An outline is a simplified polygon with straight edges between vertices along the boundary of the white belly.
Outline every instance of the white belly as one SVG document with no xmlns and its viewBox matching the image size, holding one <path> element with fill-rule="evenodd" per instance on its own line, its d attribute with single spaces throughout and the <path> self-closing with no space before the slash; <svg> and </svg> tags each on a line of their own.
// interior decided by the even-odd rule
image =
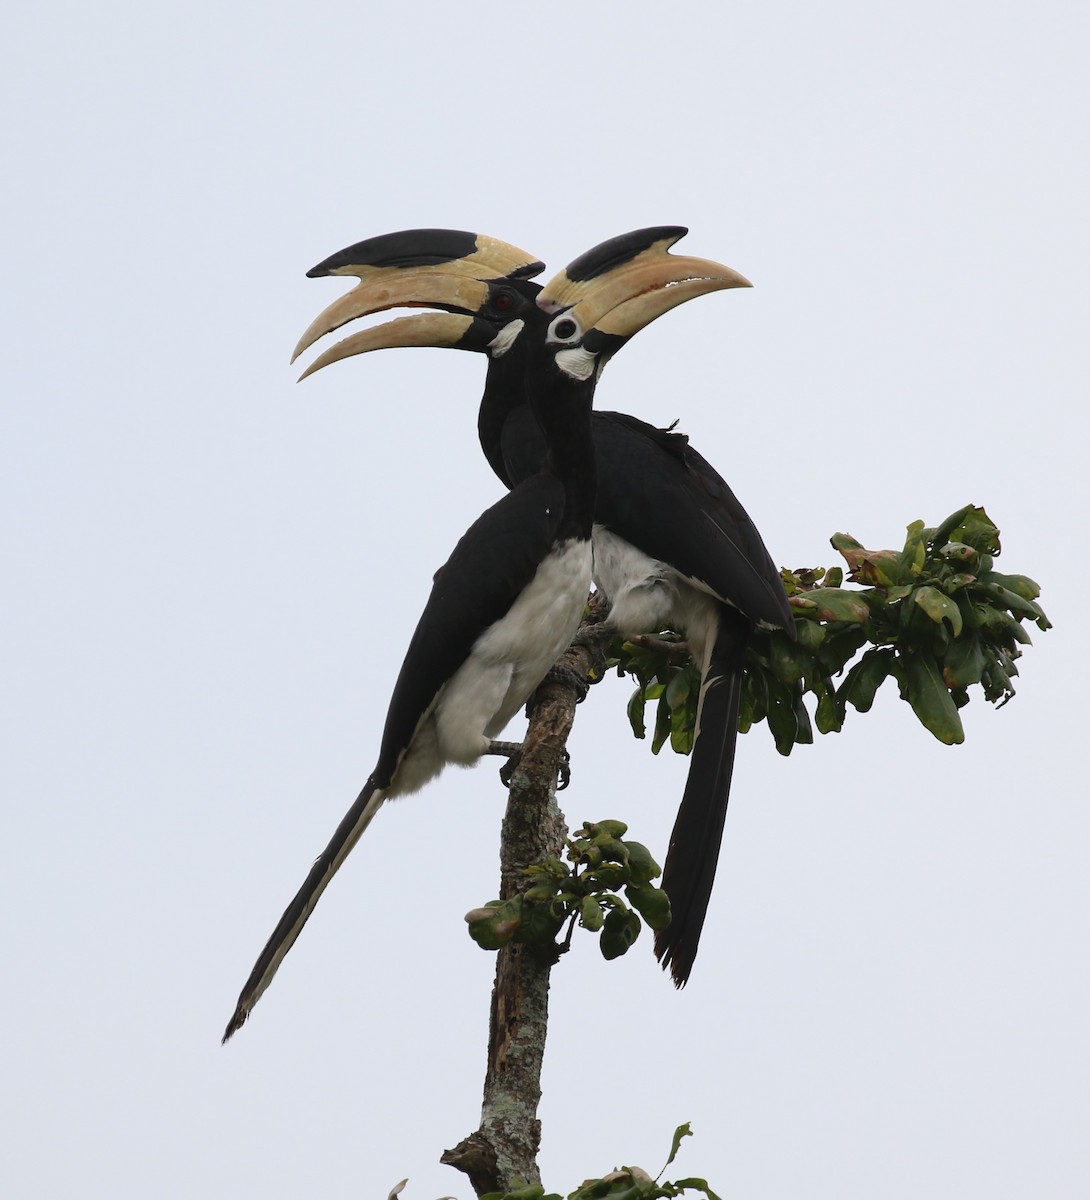
<svg viewBox="0 0 1090 1200">
<path fill-rule="evenodd" d="M 623 637 L 654 634 L 668 628 L 687 636 L 696 663 L 703 662 L 708 635 L 716 620 L 716 602 L 700 583 L 684 577 L 672 567 L 647 555 L 603 526 L 595 525 L 593 532 L 593 573 L 595 584 L 610 600 L 609 624 Z"/>
<path fill-rule="evenodd" d="M 579 626 L 591 580 L 591 550 L 588 542 L 569 541 L 550 554 L 540 565 L 534 577 L 505 616 L 488 628 L 478 639 L 470 655 L 448 683 L 437 706 L 435 716 L 441 753 L 448 761 L 470 763 L 486 751 L 489 741 L 500 733 L 570 643 Z"/>
</svg>

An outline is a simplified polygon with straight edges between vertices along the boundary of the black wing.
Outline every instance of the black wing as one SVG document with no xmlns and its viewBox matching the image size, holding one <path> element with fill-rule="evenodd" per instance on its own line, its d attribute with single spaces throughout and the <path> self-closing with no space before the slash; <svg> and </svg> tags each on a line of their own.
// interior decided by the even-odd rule
<svg viewBox="0 0 1090 1200">
<path fill-rule="evenodd" d="M 794 624 L 777 569 L 751 519 L 725 480 L 689 443 L 687 436 L 660 429 L 626 414 L 595 411 L 591 422 L 597 460 L 598 486 L 595 520 L 654 559 L 667 563 L 741 611 L 749 620 L 794 631 Z M 501 455 L 489 453 L 489 460 L 501 479 L 518 481 L 540 468 L 544 455 L 544 440 L 527 405 L 510 408 L 500 434 Z"/>
<path fill-rule="evenodd" d="M 382 740 L 378 764 L 372 777 L 378 786 L 387 788 L 402 752 L 407 748 L 420 720 L 438 692 L 468 658 L 474 644 L 486 629 L 506 614 L 550 550 L 564 511 L 564 488 L 554 476 L 541 474 L 531 476 L 480 516 L 459 541 L 447 562 L 437 571 L 431 594 L 413 635 L 393 691 Z"/>
</svg>

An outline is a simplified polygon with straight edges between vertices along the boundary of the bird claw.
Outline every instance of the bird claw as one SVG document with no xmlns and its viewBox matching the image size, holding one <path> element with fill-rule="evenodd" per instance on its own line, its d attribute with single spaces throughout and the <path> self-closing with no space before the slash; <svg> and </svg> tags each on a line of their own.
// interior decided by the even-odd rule
<svg viewBox="0 0 1090 1200">
<path fill-rule="evenodd" d="M 592 658 L 589 676 L 585 680 L 586 686 L 580 700 L 584 698 L 590 685 L 601 680 L 607 672 L 607 651 L 615 636 L 615 632 L 611 626 L 604 622 L 583 626 L 577 631 L 571 645 L 586 648 Z"/>
<path fill-rule="evenodd" d="M 549 669 L 544 678 L 544 681 L 559 683 L 573 688 L 577 693 L 577 703 L 582 703 L 589 692 L 590 684 L 586 678 L 573 668 L 560 664 L 556 664 Z"/>
<path fill-rule="evenodd" d="M 506 788 L 510 788 L 513 775 L 521 760 L 522 751 L 520 746 L 516 751 L 511 754 L 499 770 L 499 778 Z M 561 753 L 561 757 L 558 767 L 556 790 L 563 791 L 569 786 L 571 778 L 570 759 L 568 752 L 565 748 Z"/>
<path fill-rule="evenodd" d="M 505 787 L 510 788 L 513 774 L 521 759 L 521 753 L 517 753 L 510 756 L 507 760 L 500 768 L 498 773 L 501 781 Z"/>
<path fill-rule="evenodd" d="M 607 647 L 616 635 L 615 631 L 607 622 L 603 621 L 595 624 L 583 624 L 572 639 L 571 646 L 582 646 L 596 652 L 601 652 Z"/>
</svg>

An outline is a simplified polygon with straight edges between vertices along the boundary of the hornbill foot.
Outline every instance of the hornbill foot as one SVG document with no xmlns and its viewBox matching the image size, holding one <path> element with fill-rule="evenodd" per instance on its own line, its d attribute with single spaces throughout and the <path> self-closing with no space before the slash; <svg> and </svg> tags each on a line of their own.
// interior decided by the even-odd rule
<svg viewBox="0 0 1090 1200">
<path fill-rule="evenodd" d="M 607 619 L 593 624 L 585 624 L 581 626 L 575 635 L 571 644 L 577 646 L 584 646 L 595 652 L 602 652 L 617 635 L 616 630 L 610 625 Z"/>
<path fill-rule="evenodd" d="M 543 682 L 553 682 L 572 687 L 577 693 L 577 703 L 582 703 L 589 691 L 590 684 L 587 678 L 572 667 L 557 663 L 548 670 L 543 678 Z"/>
<path fill-rule="evenodd" d="M 606 653 L 617 632 L 605 621 L 594 624 L 584 624 L 577 632 L 571 644 L 588 650 L 592 657 L 591 671 L 594 678 L 588 678 L 588 685 L 598 682 L 605 676 L 607 670 Z"/>
<path fill-rule="evenodd" d="M 498 771 L 502 783 L 509 788 L 513 774 L 520 762 L 523 750 L 523 743 L 518 743 L 492 740 L 486 753 L 503 756 L 508 760 Z M 569 752 L 565 749 L 561 753 L 561 760 L 558 767 L 557 791 L 565 790 L 569 785 L 571 776 Z"/>
<path fill-rule="evenodd" d="M 512 776 L 519 763 L 523 749 L 523 743 L 492 740 L 486 753 L 490 755 L 498 755 L 504 757 L 508 760 L 499 770 L 499 776 L 504 786 L 509 788 Z"/>
</svg>

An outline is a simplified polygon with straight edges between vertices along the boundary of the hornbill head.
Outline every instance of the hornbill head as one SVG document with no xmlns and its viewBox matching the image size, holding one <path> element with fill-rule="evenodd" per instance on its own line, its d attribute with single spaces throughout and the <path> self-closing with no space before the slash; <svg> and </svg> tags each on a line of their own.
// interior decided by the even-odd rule
<svg viewBox="0 0 1090 1200">
<path fill-rule="evenodd" d="M 606 240 L 575 259 L 540 291 L 536 304 L 548 314 L 555 314 L 549 332 L 550 341 L 567 343 L 568 349 L 557 352 L 557 365 L 572 378 L 583 379 L 599 374 L 605 363 L 636 333 L 669 310 L 690 299 L 715 290 L 751 286 L 750 282 L 733 269 L 709 260 L 669 254 L 670 247 L 688 232 L 685 227 L 665 226 L 640 229 Z"/>
<path fill-rule="evenodd" d="M 668 249 L 688 231 L 682 226 L 644 228 L 608 240 L 579 256 L 543 288 L 531 279 L 545 268 L 542 263 L 518 248 L 484 235 L 441 229 L 410 230 L 371 238 L 332 255 L 307 273 L 309 277 L 344 274 L 361 280 L 355 288 L 329 305 L 309 326 L 296 347 L 291 361 L 322 337 L 354 319 L 399 307 L 426 307 L 440 311 L 400 318 L 355 333 L 325 351 L 309 366 L 300 379 L 333 362 L 376 349 L 404 346 L 440 346 L 488 353 L 494 362 L 504 358 L 527 326 L 546 324 L 545 342 L 559 368 L 575 381 L 595 378 L 606 361 L 636 332 L 675 306 L 706 292 L 751 285 L 733 269 L 707 260 L 670 254 Z"/>
<path fill-rule="evenodd" d="M 527 281 L 544 270 L 544 264 L 518 248 L 483 234 L 441 229 L 417 229 L 373 237 L 337 252 L 307 272 L 309 278 L 331 275 L 355 276 L 361 283 L 326 307 L 304 332 L 293 353 L 292 361 L 321 337 L 360 317 L 400 307 L 425 307 L 441 310 L 424 315 L 400 318 L 353 334 L 326 350 L 302 374 L 300 380 L 333 362 L 372 350 L 402 346 L 437 346 L 479 351 L 498 357 L 505 353 L 524 324 L 540 286 Z"/>
</svg>

